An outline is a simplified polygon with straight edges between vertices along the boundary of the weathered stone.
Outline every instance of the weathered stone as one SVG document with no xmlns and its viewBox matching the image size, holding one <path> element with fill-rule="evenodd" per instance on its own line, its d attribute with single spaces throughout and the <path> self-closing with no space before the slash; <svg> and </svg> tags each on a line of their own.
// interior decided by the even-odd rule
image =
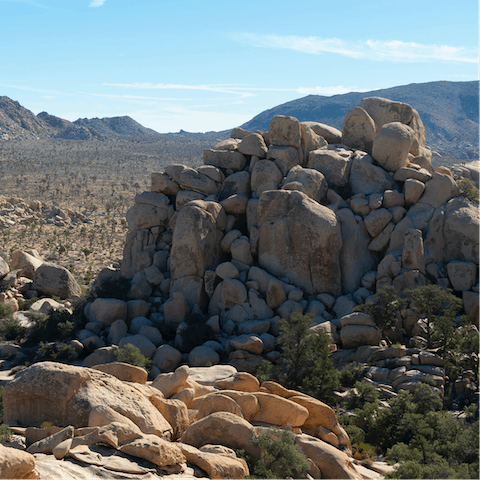
<svg viewBox="0 0 480 480">
<path fill-rule="evenodd" d="M 213 202 L 195 201 L 189 203 L 183 207 L 178 216 L 173 234 L 170 262 L 172 281 L 187 276 L 194 276 L 203 277 L 206 270 L 216 266 L 219 262 L 221 252 L 219 247 L 225 220 L 225 213 L 219 204 Z"/>
<path fill-rule="evenodd" d="M 343 121 L 342 134 L 342 143 L 353 149 L 358 149 L 366 152 L 372 155 L 372 148 L 376 133 L 375 123 L 368 113 L 362 107 L 355 107 L 350 109 Z"/>
<path fill-rule="evenodd" d="M 223 182 L 220 190 L 218 196 L 219 201 L 222 201 L 234 195 L 239 194 L 244 195 L 250 198 L 251 190 L 251 174 L 247 171 L 244 170 L 239 172 L 234 173 L 226 177 Z"/>
<path fill-rule="evenodd" d="M 34 275 L 37 268 L 42 265 L 44 261 L 36 250 L 32 249 L 28 251 L 20 251 L 20 250 L 13 252 L 11 256 L 10 269 L 13 270 L 20 270 L 18 276 L 26 277 L 32 280 L 34 279 Z M 0 279 L 2 276 L 1 272 L 2 268 L 0 266 Z M 5 260 L 0 259 L 0 263 Z M 6 273 L 8 273 L 8 268 Z"/>
<path fill-rule="evenodd" d="M 189 366 L 195 367 L 211 365 L 215 365 L 220 363 L 220 358 L 217 352 L 215 352 L 212 348 L 202 345 L 203 346 L 198 346 L 191 350 L 188 356 L 188 362 Z"/>
<path fill-rule="evenodd" d="M 392 218 L 392 214 L 388 210 L 384 208 L 380 208 L 371 212 L 364 220 L 366 228 L 371 237 L 375 237 L 385 228 Z"/>
<path fill-rule="evenodd" d="M 407 179 L 404 184 L 404 188 L 405 204 L 410 205 L 415 204 L 421 197 L 425 189 L 425 184 L 418 180 L 412 179 Z"/>
<path fill-rule="evenodd" d="M 340 336 L 342 343 L 344 349 L 356 348 L 362 345 L 379 345 L 381 338 L 381 332 L 377 328 L 364 325 L 347 325 L 340 330 Z"/>
<path fill-rule="evenodd" d="M 35 479 L 40 477 L 36 469 L 35 457 L 31 454 L 17 449 L 4 446 L 0 443 L 0 477 L 7 479 Z"/>
<path fill-rule="evenodd" d="M 334 149 L 321 148 L 310 152 L 308 159 L 308 168 L 316 170 L 323 174 L 328 185 L 340 186 L 349 180 L 351 165 L 351 151 L 339 147 Z"/>
<path fill-rule="evenodd" d="M 39 426 L 44 422 L 54 419 L 58 426 L 72 425 L 77 428 L 87 426 L 90 413 L 96 406 L 106 405 L 133 421 L 144 433 L 151 433 L 169 439 L 172 431 L 171 427 L 147 399 L 132 387 L 114 377 L 95 370 L 49 362 L 41 362 L 33 365 L 16 376 L 5 388 L 3 397 L 5 422 L 16 422 L 17 424 Z"/>
<path fill-rule="evenodd" d="M 392 122 L 384 125 L 377 132 L 372 149 L 372 156 L 385 170 L 394 172 L 400 168 L 408 166 L 408 154 L 412 145 L 414 137 L 414 131 L 409 127 L 399 122 Z"/>
<path fill-rule="evenodd" d="M 172 373 L 167 373 L 157 376 L 153 382 L 152 387 L 156 388 L 162 392 L 165 398 L 169 398 L 179 392 L 185 387 L 186 383 L 189 373 L 189 366 L 184 365 L 179 367 Z"/>
<path fill-rule="evenodd" d="M 267 155 L 267 160 L 273 161 L 283 176 L 287 175 L 290 170 L 301 163 L 301 158 L 300 160 L 298 149 L 294 147 L 282 146 L 270 145 Z"/>
<path fill-rule="evenodd" d="M 244 155 L 237 151 L 222 150 L 206 149 L 203 153 L 203 161 L 205 165 L 213 165 L 219 168 L 231 169 L 233 171 L 242 171 L 248 161 Z"/>
<path fill-rule="evenodd" d="M 264 190 L 272 190 L 277 188 L 283 177 L 283 175 L 273 161 L 269 160 L 261 160 L 256 163 L 251 176 L 251 190 L 257 194 L 258 198 Z"/>
<path fill-rule="evenodd" d="M 420 230 L 412 229 L 408 229 L 405 233 L 404 242 L 404 246 L 402 254 L 402 268 L 409 270 L 418 270 L 423 274 L 425 274 L 425 270 L 424 253 L 422 232 Z"/>
<path fill-rule="evenodd" d="M 102 364 L 93 366 L 92 368 L 103 372 L 113 376 L 124 382 L 131 382 L 135 383 L 146 384 L 148 373 L 145 369 L 137 366 L 121 362 L 111 362 L 113 363 Z"/>
<path fill-rule="evenodd" d="M 153 192 L 160 193 L 173 196 L 177 195 L 180 190 L 180 186 L 165 173 L 151 173 L 151 189 Z"/>
<path fill-rule="evenodd" d="M 35 270 L 34 281 L 31 288 L 46 295 L 55 295 L 65 299 L 74 296 L 81 296 L 81 288 L 71 273 L 65 268 L 55 264 L 47 262 L 45 262 Z"/>
<path fill-rule="evenodd" d="M 261 392 L 254 392 L 253 394 L 258 399 L 260 408 L 259 409 L 253 418 L 253 421 L 267 423 L 272 425 L 296 427 L 302 426 L 309 415 L 308 409 L 299 404 L 279 396 Z"/>
<path fill-rule="evenodd" d="M 451 176 L 435 172 L 432 179 L 425 184 L 425 189 L 423 194 L 418 201 L 432 206 L 433 208 L 437 208 L 442 205 L 444 205 L 453 197 L 457 194 L 458 188 L 455 183 L 455 182 Z"/>
<path fill-rule="evenodd" d="M 265 158 L 268 149 L 265 144 L 263 137 L 257 133 L 252 133 L 252 134 L 245 136 L 242 140 L 238 145 L 238 151 L 245 155 L 254 155 L 260 158 Z"/>
<path fill-rule="evenodd" d="M 89 308 L 88 318 L 91 321 L 101 322 L 106 327 L 110 326 L 117 320 L 121 320 L 125 321 L 127 318 L 127 303 L 121 300 L 110 298 L 96 298 Z"/>
<path fill-rule="evenodd" d="M 357 154 L 351 163 L 351 168 L 349 182 L 353 194 L 357 194 L 361 193 L 368 195 L 375 193 L 382 193 L 386 190 L 396 188 L 396 185 L 394 181 L 383 168 L 373 165 L 373 161 L 371 156 L 360 152 L 356 152 Z"/>
<path fill-rule="evenodd" d="M 300 147 L 301 139 L 301 130 L 299 121 L 294 117 L 279 115 L 271 120 L 269 127 L 270 142 L 272 145 L 285 146 Z"/>
<path fill-rule="evenodd" d="M 454 290 L 459 291 L 470 290 L 476 283 L 476 279 L 478 267 L 472 262 L 468 262 L 452 261 L 447 264 L 447 268 L 448 276 Z"/>
<path fill-rule="evenodd" d="M 331 210 L 318 204 L 310 199 L 303 193 L 294 191 L 269 191 L 262 194 L 259 204 L 258 217 L 260 235 L 259 244 L 259 264 L 276 276 L 286 276 L 295 284 L 312 293 L 319 293 L 323 292 L 339 294 L 341 286 L 341 277 L 338 254 L 342 245 L 340 224 Z M 329 255 L 324 254 L 328 249 Z"/>
<path fill-rule="evenodd" d="M 158 368 L 162 372 L 170 372 L 176 369 L 180 364 L 182 360 L 182 356 L 181 352 L 167 344 L 159 346 L 152 360 L 152 364 Z"/>
<path fill-rule="evenodd" d="M 300 166 L 294 166 L 289 172 L 282 187 L 285 190 L 297 190 L 304 193 L 313 200 L 319 202 L 325 195 L 328 187 L 325 178 L 323 174 L 314 169 L 304 168 Z"/>
<path fill-rule="evenodd" d="M 309 127 L 318 135 L 324 138 L 328 144 L 338 144 L 342 143 L 342 132 L 335 128 L 318 122 L 310 121 L 301 122 L 301 124 Z"/>
</svg>

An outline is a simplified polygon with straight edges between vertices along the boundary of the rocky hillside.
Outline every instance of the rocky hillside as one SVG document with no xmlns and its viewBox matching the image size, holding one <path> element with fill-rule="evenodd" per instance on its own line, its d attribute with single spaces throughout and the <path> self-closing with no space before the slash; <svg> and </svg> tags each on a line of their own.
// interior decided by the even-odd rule
<svg viewBox="0 0 480 480">
<path fill-rule="evenodd" d="M 104 118 L 79 119 L 72 123 L 78 126 L 82 126 L 92 128 L 105 135 L 112 136 L 131 136 L 151 138 L 162 138 L 161 134 L 151 129 L 143 127 L 143 126 L 128 116 L 124 116 L 120 117 Z"/>
<path fill-rule="evenodd" d="M 10 265 L 0 258 L 1 308 L 15 311 L 0 326 L 14 341 L 0 343 L 0 367 L 5 370 L 20 367 L 5 379 L 4 417 L 19 436 L 20 455 L 0 447 L 0 455 L 11 455 L 32 479 L 37 471 L 48 477 L 54 458 L 78 461 L 111 470 L 156 474 L 188 472 L 195 476 L 242 478 L 250 473 L 248 464 L 232 449 L 242 449 L 253 459 L 260 454 L 253 440 L 267 426 L 292 427 L 293 441 L 307 458 L 308 478 L 381 478 L 389 469 L 353 451 L 350 436 L 367 426 L 361 423 L 347 434 L 331 407 L 319 400 L 322 383 L 305 377 L 313 370 L 329 371 L 360 366 L 359 377 L 380 397 L 382 410 L 406 393 L 429 392 L 455 409 L 478 404 L 479 234 L 478 190 L 480 169 L 474 164 L 432 168 L 430 151 L 425 148 L 425 128 L 418 112 L 408 104 L 375 97 L 363 99 L 345 114 L 342 131 L 328 125 L 276 115 L 262 134 L 235 128 L 230 137 L 203 151 L 203 165 L 196 168 L 174 163 L 151 175 L 150 190 L 138 194 L 126 215 L 128 229 L 121 267 L 102 270 L 78 317 L 68 315 L 82 291 L 68 270 L 43 260 L 34 249 L 13 253 Z M 291 374 L 285 342 L 298 327 L 298 317 L 308 322 L 305 334 L 322 342 L 324 355 L 311 355 L 287 389 L 270 378 L 261 383 L 254 375 L 264 368 Z M 148 384 L 147 371 L 117 363 L 118 349 L 140 352 L 151 365 Z M 353 383 L 323 394 L 340 404 L 360 393 Z M 451 356 L 445 340 L 452 335 L 466 348 Z M 129 455 L 130 463 L 112 464 L 117 452 Z M 443 300 L 426 307 L 418 293 Z M 47 432 L 39 427 L 54 418 L 57 425 Z M 76 366 L 45 362 L 48 357 L 72 363 Z M 311 345 L 296 338 L 296 350 Z M 363 306 L 374 305 L 369 312 L 355 311 Z M 38 346 L 39 335 L 51 337 Z M 42 312 L 49 320 L 38 321 Z"/>
<path fill-rule="evenodd" d="M 444 156 L 467 159 L 477 159 L 479 147 L 478 139 L 479 125 L 479 82 L 447 82 L 443 81 L 409 85 L 358 93 L 352 93 L 330 96 L 311 95 L 278 106 L 260 113 L 241 127 L 247 130 L 266 130 L 272 118 L 277 115 L 287 115 L 296 117 L 300 121 L 314 121 L 328 124 L 341 130 L 344 117 L 351 108 L 357 105 L 363 98 L 375 96 L 409 104 L 418 111 L 426 129 L 427 145 Z"/>
</svg>

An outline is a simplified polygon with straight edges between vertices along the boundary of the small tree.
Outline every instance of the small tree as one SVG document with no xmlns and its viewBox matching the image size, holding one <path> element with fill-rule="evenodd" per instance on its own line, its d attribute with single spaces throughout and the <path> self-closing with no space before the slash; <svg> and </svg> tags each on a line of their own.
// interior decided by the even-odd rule
<svg viewBox="0 0 480 480">
<path fill-rule="evenodd" d="M 374 297 L 374 301 L 366 304 L 355 307 L 353 311 L 359 311 L 367 314 L 371 316 L 377 328 L 381 331 L 384 338 L 385 338 L 391 343 L 388 337 L 388 331 L 390 330 L 394 331 L 399 329 L 397 318 L 397 314 L 405 305 L 406 301 L 400 297 L 392 286 L 387 285 L 378 290 Z"/>
<path fill-rule="evenodd" d="M 305 478 L 306 474 L 310 468 L 310 464 L 307 458 L 295 443 L 295 435 L 289 430 L 282 430 L 278 428 L 269 428 L 268 430 L 259 434 L 257 438 L 252 441 L 253 445 L 258 446 L 261 451 L 261 456 L 258 461 L 254 462 L 253 469 L 256 478 Z"/>
<path fill-rule="evenodd" d="M 310 327 L 313 319 L 308 315 L 303 315 L 299 313 L 293 313 L 289 321 L 281 318 L 280 325 L 281 335 L 277 340 L 282 352 L 282 361 L 280 365 L 274 365 L 270 363 L 265 363 L 257 371 L 258 377 L 262 380 L 274 380 L 289 388 L 296 389 L 327 402 L 333 403 L 333 392 L 338 384 L 338 374 L 329 358 L 328 335 L 322 331 L 312 331 Z"/>
<path fill-rule="evenodd" d="M 406 294 L 410 295 L 411 307 L 418 316 L 425 318 L 427 348 L 432 348 L 433 345 L 441 346 L 444 350 L 448 348 L 450 341 L 454 341 L 455 327 L 454 321 L 462 306 L 461 300 L 451 293 L 451 290 L 442 288 L 441 286 L 432 284 L 419 287 L 413 290 L 406 290 Z"/>
</svg>

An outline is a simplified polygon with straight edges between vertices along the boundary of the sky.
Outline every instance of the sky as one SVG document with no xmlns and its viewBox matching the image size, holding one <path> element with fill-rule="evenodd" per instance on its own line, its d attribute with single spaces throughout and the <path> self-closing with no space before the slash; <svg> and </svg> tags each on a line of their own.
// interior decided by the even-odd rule
<svg viewBox="0 0 480 480">
<path fill-rule="evenodd" d="M 81 118 L 108 117 L 128 115 L 143 125 L 162 133 L 179 131 L 200 132 L 225 130 L 241 125 L 266 109 L 312 94 L 327 96 L 442 80 L 455 81 L 478 81 L 479 0 L 462 0 L 456 4 L 445 0 L 301 0 L 262 0 L 234 2 L 224 0 L 0 0 L 0 96 L 5 95 L 37 114 L 43 111 L 71 121 Z"/>
</svg>

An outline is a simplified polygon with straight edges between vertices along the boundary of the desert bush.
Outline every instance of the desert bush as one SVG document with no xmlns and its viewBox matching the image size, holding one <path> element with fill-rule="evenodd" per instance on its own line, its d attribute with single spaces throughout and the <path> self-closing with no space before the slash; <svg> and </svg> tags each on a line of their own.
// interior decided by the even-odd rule
<svg viewBox="0 0 480 480">
<path fill-rule="evenodd" d="M 73 347 L 69 344 L 61 342 L 41 342 L 36 354 L 35 358 L 33 359 L 33 363 L 44 361 L 54 361 L 58 362 L 75 360 L 78 356 L 76 352 Z"/>
<path fill-rule="evenodd" d="M 388 331 L 395 331 L 402 330 L 398 323 L 397 315 L 404 306 L 406 301 L 400 297 L 392 286 L 387 285 L 378 290 L 377 292 L 373 297 L 375 301 L 354 307 L 354 311 L 359 311 L 367 314 L 371 316 L 377 328 L 381 331 L 384 338 L 385 338 L 391 343 L 388 337 Z"/>
<path fill-rule="evenodd" d="M 118 361 L 126 363 L 143 368 L 148 371 L 151 365 L 151 360 L 147 358 L 140 352 L 139 348 L 133 345 L 127 343 L 124 347 L 116 349 L 114 353 Z"/>
<path fill-rule="evenodd" d="M 5 302 L 0 302 L 0 319 L 4 318 L 13 313 L 13 309 L 7 305 L 6 306 Z"/>
<path fill-rule="evenodd" d="M 355 383 L 363 378 L 365 370 L 365 366 L 356 362 L 353 362 L 348 364 L 338 372 L 339 374 L 339 381 L 342 386 L 347 387 L 354 387 Z"/>
<path fill-rule="evenodd" d="M 37 314 L 30 317 L 35 321 L 35 327 L 29 334 L 25 341 L 24 346 L 29 347 L 37 345 L 42 342 L 65 342 L 73 339 L 75 331 L 77 330 L 75 323 L 75 318 L 66 310 L 59 310 L 46 315 Z"/>
<path fill-rule="evenodd" d="M 89 296 L 88 301 L 92 301 L 96 298 L 113 298 L 126 301 L 127 297 L 130 287 L 130 282 L 127 278 L 123 277 L 106 277 L 100 281 L 96 281 L 91 291 Z"/>
<path fill-rule="evenodd" d="M 365 381 L 357 381 L 355 384 L 353 389 L 349 390 L 346 400 L 346 408 L 349 409 L 362 408 L 368 403 L 375 403 L 378 401 L 379 395 L 377 390 L 372 384 Z"/>
<path fill-rule="evenodd" d="M 10 317 L 6 317 L 0 320 L 0 337 L 8 341 L 14 341 L 19 343 L 25 338 L 26 332 L 26 328 L 21 325 L 19 321 Z"/>
<path fill-rule="evenodd" d="M 413 290 L 406 290 L 411 302 L 410 306 L 420 317 L 425 319 L 427 348 L 438 347 L 442 347 L 444 350 L 454 346 L 456 342 L 455 336 L 455 319 L 462 307 L 462 302 L 449 289 L 445 289 L 438 285 L 431 284 L 419 287 Z"/>
<path fill-rule="evenodd" d="M 479 190 L 476 186 L 475 181 L 474 183 L 471 179 L 463 178 L 456 182 L 460 190 L 461 195 L 462 195 L 469 200 L 479 203 Z"/>
<path fill-rule="evenodd" d="M 282 353 L 281 364 L 266 362 L 258 368 L 256 374 L 260 381 L 271 380 L 278 382 L 288 388 L 296 389 L 331 404 L 334 404 L 333 392 L 338 385 L 338 375 L 329 356 L 328 335 L 322 331 L 310 331 L 312 320 L 311 316 L 293 313 L 289 321 L 280 319 L 280 335 L 277 341 Z"/>
<path fill-rule="evenodd" d="M 249 464 L 250 472 L 254 474 L 254 478 L 267 478 L 271 479 L 280 478 L 306 478 L 306 474 L 310 467 L 310 464 L 307 458 L 295 443 L 295 435 L 289 430 L 284 430 L 277 428 L 268 428 L 257 436 L 251 443 L 260 448 L 261 454 L 259 459 L 253 459 L 247 455 L 246 459 Z"/>
</svg>

